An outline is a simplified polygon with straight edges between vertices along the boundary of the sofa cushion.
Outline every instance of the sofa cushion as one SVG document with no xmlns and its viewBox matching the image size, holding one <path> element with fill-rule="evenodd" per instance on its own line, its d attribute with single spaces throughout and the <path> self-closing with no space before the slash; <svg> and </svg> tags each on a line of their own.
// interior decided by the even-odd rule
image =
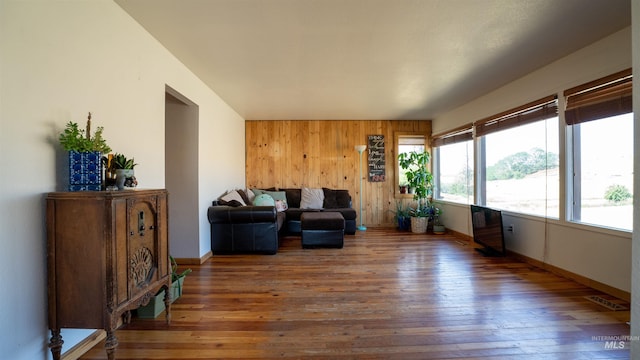
<svg viewBox="0 0 640 360">
<path fill-rule="evenodd" d="M 253 205 L 256 206 L 275 206 L 275 201 L 270 195 L 266 194 L 259 194 L 261 195 L 257 195 L 254 199 Z"/>
<path fill-rule="evenodd" d="M 234 200 L 241 203 L 242 206 L 246 205 L 242 197 L 237 190 L 234 190 L 229 192 L 218 199 L 225 205 L 228 205 L 228 203 Z"/>
<path fill-rule="evenodd" d="M 284 191 L 269 190 L 265 190 L 255 189 L 253 190 L 252 190 L 256 196 L 262 194 L 267 194 L 271 196 L 274 200 L 280 200 L 287 201 L 286 194 Z"/>
<path fill-rule="evenodd" d="M 250 189 L 254 194 L 256 196 L 260 195 L 266 192 L 266 190 L 254 188 L 252 189 Z"/>
<path fill-rule="evenodd" d="M 276 189 L 274 188 L 261 189 L 255 188 L 251 188 L 252 191 L 256 196 L 266 192 L 269 191 L 276 191 Z"/>
<path fill-rule="evenodd" d="M 265 191 L 264 193 L 269 195 L 275 200 L 287 201 L 286 194 L 284 191 Z"/>
<path fill-rule="evenodd" d="M 239 189 L 235 191 L 237 191 L 237 192 L 241 197 L 243 201 L 246 205 L 251 205 L 252 201 L 249 198 L 247 194 L 244 190 L 240 189 Z"/>
<path fill-rule="evenodd" d="M 351 197 L 348 191 L 349 190 L 336 190 L 336 204 L 337 202 L 336 208 L 349 208 L 352 206 L 351 201 Z"/>
<path fill-rule="evenodd" d="M 279 212 L 283 212 L 287 210 L 288 209 L 287 202 L 284 200 L 275 200 L 275 202 L 276 210 Z"/>
<path fill-rule="evenodd" d="M 301 194 L 301 189 L 297 188 L 287 188 L 285 189 L 280 189 L 280 190 L 285 192 L 287 200 L 288 206 L 290 208 L 300 208 Z"/>
<path fill-rule="evenodd" d="M 323 208 L 328 209 L 347 208 L 351 207 L 351 197 L 349 194 L 348 190 L 334 190 L 326 188 L 323 188 L 324 197 Z"/>
<path fill-rule="evenodd" d="M 356 220 L 357 216 L 356 210 L 352 208 L 337 208 L 333 209 L 327 209 L 323 211 L 328 212 L 337 212 L 341 213 L 344 219 L 347 220 Z"/>
<path fill-rule="evenodd" d="M 248 188 L 244 190 L 245 194 L 246 195 L 249 202 L 246 204 L 252 204 L 255 197 L 256 196 L 251 189 Z"/>
<path fill-rule="evenodd" d="M 300 221 L 301 217 L 302 214 L 306 212 L 316 212 L 323 211 L 320 209 L 306 209 L 296 208 L 290 207 L 286 212 L 286 220 L 289 221 Z"/>
<path fill-rule="evenodd" d="M 301 190 L 301 194 L 300 209 L 322 209 L 324 200 L 324 191 L 320 188 L 309 188 L 303 187 Z"/>
<path fill-rule="evenodd" d="M 329 209 L 332 208 L 336 208 L 337 206 L 335 190 L 330 189 L 326 188 L 322 188 L 324 193 L 323 208 Z"/>
<path fill-rule="evenodd" d="M 219 205 L 223 205 L 233 207 L 240 207 L 245 206 L 240 202 L 236 200 L 227 201 L 221 200 L 219 201 Z"/>
</svg>

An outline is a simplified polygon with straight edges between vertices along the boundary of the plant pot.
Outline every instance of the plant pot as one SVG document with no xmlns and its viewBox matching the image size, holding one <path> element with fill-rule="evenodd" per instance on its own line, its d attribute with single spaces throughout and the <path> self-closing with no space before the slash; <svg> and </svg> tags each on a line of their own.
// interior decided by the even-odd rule
<svg viewBox="0 0 640 360">
<path fill-rule="evenodd" d="M 116 169 L 116 185 L 118 189 L 119 190 L 123 190 L 125 182 L 128 178 L 132 178 L 134 175 L 134 170 L 132 169 Z"/>
<path fill-rule="evenodd" d="M 426 233 L 426 231 L 428 223 L 428 218 L 426 217 L 411 217 L 411 231 L 414 233 Z"/>
<path fill-rule="evenodd" d="M 446 229 L 444 225 L 435 225 L 434 224 L 433 229 L 434 234 L 444 234 L 446 233 Z"/>
<path fill-rule="evenodd" d="M 411 226 L 411 218 L 407 216 L 399 216 L 397 219 L 398 223 L 398 227 L 397 227 L 399 231 L 406 231 L 410 230 Z"/>
<path fill-rule="evenodd" d="M 164 302 L 165 290 L 163 289 L 153 297 L 152 297 L 147 305 L 139 307 L 136 311 L 138 318 L 152 319 L 158 317 L 165 309 L 165 304 Z M 172 296 L 171 303 L 175 302 L 182 294 L 183 285 L 185 277 L 183 276 L 172 283 L 170 290 Z"/>
<path fill-rule="evenodd" d="M 91 152 L 85 152 L 69 151 L 68 155 L 69 161 L 69 191 L 100 191 L 102 187 L 102 171 L 101 152 L 97 151 Z"/>
</svg>

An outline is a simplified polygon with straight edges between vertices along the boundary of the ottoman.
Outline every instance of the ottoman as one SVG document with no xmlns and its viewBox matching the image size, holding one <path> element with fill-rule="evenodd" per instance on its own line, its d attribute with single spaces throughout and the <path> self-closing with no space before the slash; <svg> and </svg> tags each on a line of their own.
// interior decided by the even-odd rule
<svg viewBox="0 0 640 360">
<path fill-rule="evenodd" d="M 342 248 L 344 241 L 344 233 L 345 221 L 341 213 L 337 212 L 306 212 L 301 215 L 301 240 L 303 248 L 326 247 Z"/>
</svg>

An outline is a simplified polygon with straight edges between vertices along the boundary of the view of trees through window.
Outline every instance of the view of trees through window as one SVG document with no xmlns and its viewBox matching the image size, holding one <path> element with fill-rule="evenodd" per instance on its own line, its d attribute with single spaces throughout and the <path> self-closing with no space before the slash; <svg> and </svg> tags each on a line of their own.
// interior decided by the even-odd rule
<svg viewBox="0 0 640 360">
<path fill-rule="evenodd" d="M 603 119 L 573 125 L 574 139 L 574 163 L 576 174 L 574 181 L 574 209 L 572 220 L 580 222 L 628 230 L 632 230 L 633 216 L 632 202 L 633 186 L 633 114 L 629 113 Z"/>
<path fill-rule="evenodd" d="M 573 163 L 575 176 L 567 175 L 569 184 L 573 187 L 573 200 L 568 201 L 570 221 L 632 231 L 633 214 L 633 113 L 623 115 L 587 122 L 571 126 L 573 145 Z M 559 218 L 559 150 L 558 117 L 485 135 L 476 141 L 484 141 L 485 154 L 477 154 L 485 157 L 484 179 L 486 186 L 485 202 L 487 206 L 511 211 L 554 218 Z M 462 203 L 474 203 L 474 167 L 473 140 L 438 147 L 436 154 L 438 158 L 436 199 Z"/>
<path fill-rule="evenodd" d="M 485 173 L 486 189 L 486 205 L 495 208 L 514 211 L 523 213 L 557 218 L 559 214 L 559 150 L 558 117 L 544 120 L 489 134 L 484 136 L 486 163 Z"/>
<path fill-rule="evenodd" d="M 498 209 L 596 226 L 629 231 L 633 230 L 634 122 L 632 108 L 632 69 L 625 70 L 564 90 L 564 110 L 558 110 L 558 95 L 551 95 L 521 106 L 435 136 L 435 198 L 441 200 L 483 205 Z M 560 126 L 558 111 L 563 111 L 563 127 Z M 562 152 L 560 152 L 560 129 L 564 137 Z M 561 177 L 564 196 L 560 200 Z"/>
<path fill-rule="evenodd" d="M 438 158 L 439 162 L 438 171 L 439 177 L 436 198 L 449 201 L 470 204 L 474 203 L 473 168 L 474 161 L 473 140 L 461 142 L 438 147 Z"/>
<path fill-rule="evenodd" d="M 534 148 L 527 152 L 522 151 L 508 156 L 500 160 L 494 165 L 487 167 L 486 176 L 487 181 L 517 179 L 522 179 L 529 175 L 534 174 L 543 170 L 557 168 L 559 165 L 558 158 L 558 154 L 550 152 L 546 152 L 542 149 L 538 148 Z"/>
<path fill-rule="evenodd" d="M 398 136 L 398 154 L 404 153 L 417 152 L 423 152 L 425 149 L 425 137 L 421 135 L 408 135 L 404 136 Z M 397 163 L 398 179 L 398 186 L 404 186 L 408 184 L 406 174 L 407 170 L 403 169 Z"/>
</svg>

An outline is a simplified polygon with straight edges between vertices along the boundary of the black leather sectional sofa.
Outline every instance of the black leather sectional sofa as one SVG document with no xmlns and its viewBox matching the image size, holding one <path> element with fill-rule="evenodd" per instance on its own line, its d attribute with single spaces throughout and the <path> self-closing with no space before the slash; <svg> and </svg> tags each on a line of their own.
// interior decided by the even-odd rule
<svg viewBox="0 0 640 360">
<path fill-rule="evenodd" d="M 347 190 L 335 190 L 323 188 L 324 197 L 322 208 L 301 208 L 301 189 L 278 189 L 286 194 L 288 209 L 284 211 L 277 211 L 275 206 L 266 206 L 240 205 L 236 202 L 228 203 L 218 200 L 214 201 L 208 210 L 208 217 L 211 227 L 211 245 L 213 254 L 251 253 L 272 254 L 277 253 L 279 245 L 279 236 L 284 235 L 300 235 L 301 228 L 300 217 L 304 212 L 317 211 L 325 211 L 340 212 L 345 220 L 345 234 L 356 234 L 356 211 L 351 206 L 351 197 Z"/>
</svg>

